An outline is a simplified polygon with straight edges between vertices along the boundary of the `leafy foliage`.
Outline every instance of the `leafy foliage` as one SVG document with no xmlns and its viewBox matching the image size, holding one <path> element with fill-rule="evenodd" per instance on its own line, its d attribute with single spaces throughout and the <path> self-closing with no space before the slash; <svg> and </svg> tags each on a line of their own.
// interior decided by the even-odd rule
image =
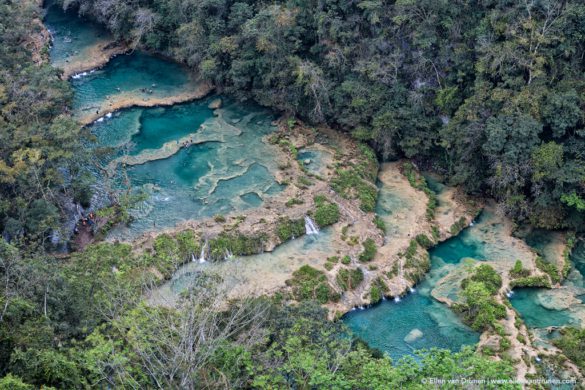
<svg viewBox="0 0 585 390">
<path fill-rule="evenodd" d="M 289 218 L 281 218 L 278 222 L 276 230 L 278 236 L 282 242 L 287 241 L 295 237 L 299 237 L 305 234 L 305 223 L 303 219 L 293 220 Z"/>
<path fill-rule="evenodd" d="M 484 330 L 495 325 L 497 320 L 506 317 L 506 311 L 504 306 L 496 302 L 494 296 L 498 291 L 502 283 L 501 278 L 491 266 L 483 264 L 475 268 L 474 273 L 471 277 L 462 281 L 462 293 L 465 303 L 454 305 L 454 309 L 462 315 L 464 321 L 469 324 L 472 328 L 478 331 Z"/>
<path fill-rule="evenodd" d="M 319 227 L 323 227 L 331 225 L 338 222 L 340 214 L 338 205 L 329 201 L 323 196 L 316 196 L 314 200 L 315 200 L 316 209 L 314 213 L 314 217 L 315 221 Z"/>
<path fill-rule="evenodd" d="M 304 265 L 293 273 L 293 278 L 286 281 L 287 285 L 291 287 L 295 300 L 300 301 L 311 300 L 315 300 L 323 304 L 331 301 L 335 301 L 339 300 L 339 297 L 328 283 L 327 278 L 324 273 L 308 265 Z"/>
<path fill-rule="evenodd" d="M 526 277 L 530 275 L 530 270 L 528 269 L 523 268 L 523 264 L 520 260 L 516 260 L 514 266 L 510 271 L 510 276 L 514 278 L 521 278 Z"/>
<path fill-rule="evenodd" d="M 373 239 L 369 238 L 368 238 L 362 243 L 363 247 L 363 251 L 362 251 L 359 256 L 359 260 L 363 262 L 367 262 L 373 260 L 377 252 L 377 248 L 375 243 Z"/>
<path fill-rule="evenodd" d="M 2 37 L 0 52 L 0 160 L 0 233 L 8 240 L 22 243 L 28 246 L 45 245 L 52 231 L 59 228 L 61 216 L 59 210 L 69 199 L 86 205 L 91 193 L 89 189 L 90 181 L 84 168 L 87 154 L 81 144 L 84 133 L 71 118 L 64 114 L 66 106 L 71 102 L 72 92 L 67 82 L 60 79 L 59 71 L 51 67 L 43 57 L 42 40 L 36 43 L 34 39 L 40 39 L 40 24 L 33 21 L 42 17 L 36 1 L 25 0 L 17 2 L 4 2 L 0 7 L 0 29 Z"/>
<path fill-rule="evenodd" d="M 561 329 L 561 337 L 555 340 L 554 339 L 554 344 L 562 350 L 564 354 L 580 367 L 581 369 L 585 368 L 585 330 L 570 327 Z"/>
<path fill-rule="evenodd" d="M 345 291 L 355 289 L 363 281 L 364 277 L 363 272 L 361 268 L 351 269 L 341 268 L 338 272 L 336 279 L 338 285 L 341 289 Z"/>
</svg>

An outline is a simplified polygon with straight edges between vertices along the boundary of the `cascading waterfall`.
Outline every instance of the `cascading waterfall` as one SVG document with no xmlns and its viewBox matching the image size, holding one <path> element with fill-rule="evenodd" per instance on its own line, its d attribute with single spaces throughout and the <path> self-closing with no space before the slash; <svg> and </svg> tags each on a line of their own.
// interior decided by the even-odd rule
<svg viewBox="0 0 585 390">
<path fill-rule="evenodd" d="M 206 239 L 205 242 L 201 249 L 201 251 L 199 259 L 199 263 L 202 264 L 207 262 L 206 258 L 205 257 L 208 247 L 208 242 Z"/>
<path fill-rule="evenodd" d="M 400 285 L 400 290 L 402 290 L 403 282 L 403 270 L 402 263 L 399 259 L 399 271 L 400 279 L 399 277 Z M 394 302 L 397 303 L 398 303 L 401 301 L 400 296 L 395 296 L 394 298 Z"/>
<path fill-rule="evenodd" d="M 306 234 L 309 235 L 314 235 L 319 234 L 319 230 L 318 228 L 313 221 L 309 216 L 305 216 L 304 218 L 305 220 L 305 224 Z"/>
</svg>

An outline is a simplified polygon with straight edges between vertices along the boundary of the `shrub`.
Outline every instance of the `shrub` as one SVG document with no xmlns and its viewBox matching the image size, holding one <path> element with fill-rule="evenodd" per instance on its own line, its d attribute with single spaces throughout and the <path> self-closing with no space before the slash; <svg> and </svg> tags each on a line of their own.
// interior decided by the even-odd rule
<svg viewBox="0 0 585 390">
<path fill-rule="evenodd" d="M 222 223 L 226 222 L 226 218 L 222 215 L 215 215 L 214 217 L 214 221 L 218 223 Z"/>
<path fill-rule="evenodd" d="M 467 225 L 466 221 L 464 217 L 461 217 L 460 219 L 453 224 L 450 228 L 450 232 L 452 235 L 456 235 L 460 233 L 466 226 Z"/>
<path fill-rule="evenodd" d="M 415 237 L 416 242 L 422 247 L 427 249 L 430 248 L 433 244 L 433 242 L 424 234 L 420 234 Z"/>
<path fill-rule="evenodd" d="M 179 248 L 180 253 L 183 258 L 188 259 L 191 254 L 198 254 L 201 250 L 198 240 L 195 235 L 193 231 L 189 230 L 184 231 L 180 232 L 175 237 L 177 241 Z"/>
<path fill-rule="evenodd" d="M 315 199 L 316 209 L 314 215 L 314 219 L 318 226 L 323 227 L 331 225 L 338 222 L 340 214 L 338 205 L 334 203 L 329 202 L 322 196 L 316 196 Z"/>
<path fill-rule="evenodd" d="M 545 275 L 541 275 L 539 276 L 531 276 L 515 279 L 510 282 L 510 288 L 521 287 L 538 287 L 551 288 L 551 283 L 549 278 Z"/>
<path fill-rule="evenodd" d="M 313 183 L 309 178 L 305 176 L 302 176 L 298 178 L 297 185 L 300 188 L 306 188 L 313 185 Z"/>
<path fill-rule="evenodd" d="M 430 255 L 426 251 L 417 257 L 406 258 L 405 267 L 409 269 L 409 271 L 406 276 L 410 280 L 415 283 L 417 283 L 421 281 L 426 273 L 430 270 Z"/>
<path fill-rule="evenodd" d="M 387 275 L 388 279 L 391 279 L 397 276 L 399 272 L 399 267 L 398 263 L 394 263 L 391 270 L 387 272 L 386 277 Z"/>
<path fill-rule="evenodd" d="M 356 288 L 362 282 L 364 278 L 363 271 L 359 268 L 353 269 L 349 269 L 343 268 L 339 270 L 339 271 L 336 277 L 336 281 L 340 288 L 344 291 L 352 290 Z"/>
<path fill-rule="evenodd" d="M 432 234 L 433 238 L 435 241 L 439 239 L 440 237 L 440 233 L 439 228 L 435 225 L 433 225 L 432 228 Z"/>
<path fill-rule="evenodd" d="M 305 223 L 303 219 L 293 220 L 287 217 L 285 218 L 280 218 L 277 224 L 276 230 L 278 236 L 282 242 L 287 241 L 294 237 L 299 237 L 305 233 Z"/>
<path fill-rule="evenodd" d="M 388 287 L 380 277 L 377 277 L 373 282 L 370 289 L 370 302 L 374 303 L 380 301 L 384 295 L 388 290 Z"/>
<path fill-rule="evenodd" d="M 301 199 L 297 198 L 291 198 L 285 203 L 286 207 L 291 207 L 295 205 L 299 205 L 304 203 L 305 202 Z"/>
<path fill-rule="evenodd" d="M 561 337 L 553 341 L 554 345 L 561 349 L 565 355 L 582 369 L 585 369 L 585 348 L 582 347 L 585 345 L 585 329 L 571 328 L 560 329 Z"/>
<path fill-rule="evenodd" d="M 377 198 L 377 189 L 374 184 L 360 177 L 356 169 L 336 169 L 336 175 L 331 182 L 332 188 L 339 194 L 345 198 L 350 199 L 358 198 L 360 202 L 360 207 L 363 211 L 368 212 L 374 211 Z"/>
<path fill-rule="evenodd" d="M 376 215 L 374 218 L 373 222 L 377 228 L 381 230 L 384 233 L 386 233 L 386 228 L 384 220 L 380 217 Z"/>
<path fill-rule="evenodd" d="M 511 269 L 509 273 L 512 278 L 517 278 L 526 277 L 530 275 L 530 270 L 523 268 L 522 262 L 518 259 L 515 263 L 514 267 Z"/>
<path fill-rule="evenodd" d="M 364 248 L 362 252 L 359 256 L 359 260 L 363 262 L 367 262 L 373 260 L 377 252 L 377 248 L 375 243 L 373 239 L 369 238 L 367 238 L 362 244 Z"/>
<path fill-rule="evenodd" d="M 347 255 L 346 255 L 341 259 L 341 263 L 347 265 L 351 263 L 351 257 Z"/>
<path fill-rule="evenodd" d="M 411 260 L 413 258 L 417 251 L 418 246 L 417 245 L 417 241 L 415 240 L 411 240 L 407 249 L 405 253 L 405 256 L 407 260 Z"/>
<path fill-rule="evenodd" d="M 236 256 L 245 256 L 259 253 L 263 250 L 266 239 L 267 238 L 265 234 L 261 234 L 252 236 L 248 236 L 241 234 L 232 234 L 224 232 L 209 241 L 209 253 L 212 261 L 223 260 L 229 252 L 230 253 Z"/>
<path fill-rule="evenodd" d="M 462 293 L 465 303 L 459 304 L 455 304 L 453 307 L 455 311 L 462 315 L 464 321 L 476 331 L 482 331 L 490 327 L 497 329 L 497 320 L 505 318 L 506 314 L 506 307 L 498 303 L 494 298 L 502 284 L 501 278 L 493 268 L 485 263 L 475 268 L 473 275 L 462 282 L 463 289 Z"/>
<path fill-rule="evenodd" d="M 475 268 L 474 273 L 470 278 L 466 278 L 461 281 L 461 286 L 464 290 L 470 281 L 474 281 L 483 283 L 491 295 L 496 295 L 502 285 L 502 280 L 499 274 L 489 265 L 485 264 L 481 264 Z"/>
<path fill-rule="evenodd" d="M 539 269 L 550 276 L 552 283 L 558 283 L 560 282 L 560 278 L 559 273 L 557 267 L 553 264 L 546 261 L 539 256 L 537 256 L 536 261 L 536 265 L 538 269 Z"/>
<path fill-rule="evenodd" d="M 304 265 L 293 273 L 293 278 L 286 281 L 286 284 L 291 287 L 294 298 L 298 301 L 311 300 L 317 300 L 319 303 L 324 304 L 330 301 L 335 301 L 339 300 L 339 296 L 330 286 L 324 273 L 308 265 Z"/>
</svg>

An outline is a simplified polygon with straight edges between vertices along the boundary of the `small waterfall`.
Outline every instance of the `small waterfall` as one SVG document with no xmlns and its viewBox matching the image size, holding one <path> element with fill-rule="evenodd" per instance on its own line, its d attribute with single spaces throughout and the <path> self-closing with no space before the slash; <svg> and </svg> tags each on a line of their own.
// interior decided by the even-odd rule
<svg viewBox="0 0 585 390">
<path fill-rule="evenodd" d="M 229 260 L 233 258 L 234 257 L 230 250 L 228 249 L 226 249 L 226 253 L 224 258 L 225 260 Z"/>
<path fill-rule="evenodd" d="M 416 289 L 412 287 L 409 288 L 410 293 L 415 293 L 416 291 Z"/>
<path fill-rule="evenodd" d="M 191 253 L 191 260 L 192 262 L 196 262 L 196 259 L 193 253 Z"/>
<path fill-rule="evenodd" d="M 319 234 L 319 230 L 318 228 L 313 221 L 309 216 L 305 216 L 305 224 L 306 234 L 309 235 L 314 235 Z"/>
<path fill-rule="evenodd" d="M 394 297 L 394 301 L 395 303 L 399 303 L 401 300 L 399 296 L 395 296 L 397 297 Z"/>
<path fill-rule="evenodd" d="M 206 239 L 205 242 L 201 249 L 201 251 L 199 259 L 198 259 L 200 264 L 206 263 L 207 261 L 205 255 L 206 257 L 206 253 L 208 246 L 208 242 Z"/>
</svg>

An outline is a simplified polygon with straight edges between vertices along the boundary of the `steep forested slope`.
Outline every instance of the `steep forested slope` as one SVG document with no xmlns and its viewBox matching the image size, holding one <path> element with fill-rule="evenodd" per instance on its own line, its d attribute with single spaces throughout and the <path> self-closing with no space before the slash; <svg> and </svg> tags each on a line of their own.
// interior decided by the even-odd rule
<svg viewBox="0 0 585 390">
<path fill-rule="evenodd" d="M 406 156 L 425 162 L 447 173 L 453 184 L 463 184 L 469 190 L 495 196 L 511 216 L 545 227 L 583 227 L 585 212 L 584 164 L 585 134 L 583 113 L 585 56 L 585 4 L 576 0 L 507 1 L 503 0 L 471 1 L 426 0 L 366 1 L 324 0 L 252 1 L 214 0 L 131 1 L 67 0 L 63 4 L 104 23 L 120 38 L 167 54 L 186 63 L 233 95 L 253 98 L 263 104 L 317 122 L 326 122 L 352 132 L 356 137 L 374 144 L 383 158 Z"/>
<path fill-rule="evenodd" d="M 57 71 L 46 62 L 46 49 L 40 20 L 41 12 L 36 1 L 3 1 L 0 5 L 0 33 L 2 40 L 0 47 L 0 233 L 8 240 L 26 240 L 29 249 L 34 248 L 33 244 L 46 242 L 50 230 L 59 227 L 60 207 L 64 199 L 74 197 L 78 200 L 87 201 L 86 187 L 81 184 L 81 164 L 84 154 L 80 145 L 80 130 L 78 125 L 64 114 L 72 96 L 72 92 L 67 82 L 61 80 Z"/>
</svg>

